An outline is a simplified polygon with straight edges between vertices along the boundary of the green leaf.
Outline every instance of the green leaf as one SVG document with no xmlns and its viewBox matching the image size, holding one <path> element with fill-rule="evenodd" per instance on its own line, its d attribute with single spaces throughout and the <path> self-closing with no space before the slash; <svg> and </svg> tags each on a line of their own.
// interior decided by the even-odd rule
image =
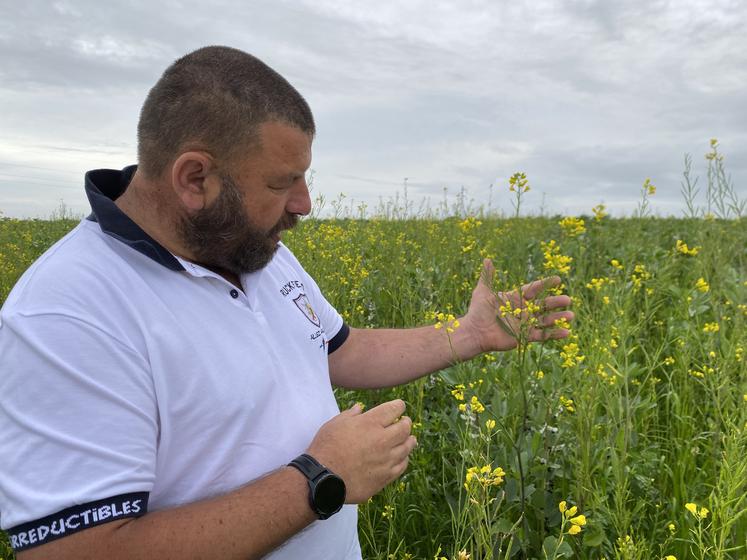
<svg viewBox="0 0 747 560">
<path fill-rule="evenodd" d="M 502 533 L 507 534 L 511 533 L 515 524 L 505 517 L 501 517 L 495 524 L 495 528 L 498 532 Z"/>
<path fill-rule="evenodd" d="M 560 546 L 558 550 L 558 558 L 569 558 L 573 556 L 573 551 L 571 547 L 567 541 L 564 541 Z"/>
<path fill-rule="evenodd" d="M 604 534 L 600 526 L 593 525 L 584 530 L 583 545 L 589 547 L 596 547 L 601 545 L 604 539 Z"/>
<path fill-rule="evenodd" d="M 554 536 L 549 536 L 544 539 L 543 545 L 543 551 L 546 558 L 552 560 L 554 556 L 557 545 L 558 539 Z"/>
</svg>

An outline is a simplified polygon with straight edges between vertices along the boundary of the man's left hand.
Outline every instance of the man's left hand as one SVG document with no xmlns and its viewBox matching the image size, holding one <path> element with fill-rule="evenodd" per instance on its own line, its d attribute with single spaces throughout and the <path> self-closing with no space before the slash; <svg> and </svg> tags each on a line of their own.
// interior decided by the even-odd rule
<svg viewBox="0 0 747 560">
<path fill-rule="evenodd" d="M 491 259 L 484 259 L 483 270 L 477 285 L 473 292 L 467 313 L 460 321 L 460 327 L 468 330 L 480 352 L 503 351 L 515 348 L 518 344 L 516 335 L 520 332 L 523 326 L 528 326 L 527 339 L 532 342 L 568 337 L 569 330 L 555 326 L 555 321 L 562 319 L 573 321 L 574 313 L 568 310 L 555 311 L 570 306 L 572 300 L 566 295 L 550 295 L 536 302 L 535 298 L 560 285 L 561 279 L 555 276 L 535 281 L 509 292 L 494 292 L 491 286 L 494 275 L 494 267 Z M 521 309 L 517 314 L 501 312 L 501 307 L 512 310 Z M 528 305 L 540 309 L 533 312 L 527 309 Z"/>
</svg>

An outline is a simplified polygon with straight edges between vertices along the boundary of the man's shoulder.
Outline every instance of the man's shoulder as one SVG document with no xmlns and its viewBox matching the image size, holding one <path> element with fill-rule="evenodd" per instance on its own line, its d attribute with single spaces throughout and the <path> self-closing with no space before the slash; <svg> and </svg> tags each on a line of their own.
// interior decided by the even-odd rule
<svg viewBox="0 0 747 560">
<path fill-rule="evenodd" d="M 5 314 L 14 311 L 24 313 L 54 313 L 72 309 L 83 309 L 93 304 L 111 290 L 111 285 L 118 278 L 117 267 L 121 268 L 121 259 L 95 222 L 84 220 L 55 243 L 32 264 L 24 273 L 11 291 L 3 307 Z"/>
</svg>

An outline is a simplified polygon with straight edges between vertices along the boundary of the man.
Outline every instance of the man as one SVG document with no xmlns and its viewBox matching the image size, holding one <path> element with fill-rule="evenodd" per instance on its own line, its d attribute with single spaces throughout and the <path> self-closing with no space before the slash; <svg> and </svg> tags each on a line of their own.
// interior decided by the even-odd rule
<svg viewBox="0 0 747 560">
<path fill-rule="evenodd" d="M 366 500 L 404 472 L 415 442 L 402 400 L 387 402 L 364 413 L 357 407 L 339 413 L 331 385 L 358 388 L 398 385 L 484 351 L 511 349 L 516 342 L 496 325 L 496 298 L 485 281 L 479 281 L 467 313 L 451 337 L 431 327 L 401 331 L 350 329 L 325 299 L 316 284 L 279 240 L 282 232 L 311 210 L 305 174 L 310 164 L 314 122 L 307 103 L 289 83 L 257 59 L 233 48 L 207 47 L 181 58 L 167 70 L 145 100 L 138 128 L 138 167 L 88 172 L 85 187 L 94 213 L 39 259 L 20 280 L 3 307 L 0 346 L 4 372 L 0 382 L 0 515 L 20 560 L 104 558 L 248 558 L 359 559 L 356 504 Z M 545 298 L 545 310 L 557 310 L 571 303 L 565 295 Z M 544 316 L 546 327 L 559 318 L 573 319 L 571 311 L 555 311 Z M 566 336 L 566 330 L 533 331 L 533 338 Z M 533 298 L 543 286 L 540 281 L 525 288 L 524 297 Z M 492 263 L 485 261 L 486 278 L 492 274 Z"/>
</svg>

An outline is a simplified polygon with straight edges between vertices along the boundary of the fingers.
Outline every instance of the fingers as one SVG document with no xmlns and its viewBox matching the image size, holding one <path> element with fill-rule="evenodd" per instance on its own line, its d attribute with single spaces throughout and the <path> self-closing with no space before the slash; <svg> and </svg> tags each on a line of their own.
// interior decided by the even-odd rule
<svg viewBox="0 0 747 560">
<path fill-rule="evenodd" d="M 559 320 L 564 319 L 571 322 L 574 318 L 574 313 L 570 311 L 564 311 L 562 312 L 552 313 L 544 317 L 542 323 L 541 328 L 533 328 L 529 334 L 529 340 L 532 342 L 539 342 L 549 340 L 559 339 L 567 337 L 571 332 L 565 328 L 558 328 L 555 323 Z"/>
<path fill-rule="evenodd" d="M 521 291 L 525 299 L 533 299 L 544 290 L 550 289 L 558 286 L 561 282 L 560 276 L 554 276 L 542 279 L 523 285 Z"/>
<path fill-rule="evenodd" d="M 405 442 L 392 449 L 392 454 L 393 470 L 398 471 L 399 467 L 403 465 L 407 469 L 407 463 L 410 459 L 410 455 L 414 449 L 418 446 L 418 442 L 415 436 L 409 436 Z M 396 477 L 403 473 L 404 469 L 403 467 L 402 471 L 395 472 Z"/>
<path fill-rule="evenodd" d="M 362 408 L 360 404 L 356 403 L 350 408 L 340 413 L 340 416 L 351 417 L 359 415 L 362 413 Z"/>
<path fill-rule="evenodd" d="M 380 426 L 385 427 L 392 425 L 400 418 L 405 411 L 406 407 L 405 403 L 400 399 L 393 400 L 383 403 L 371 409 L 367 412 L 365 414 L 375 419 Z"/>
<path fill-rule="evenodd" d="M 570 297 L 566 295 L 560 295 L 556 296 L 550 296 L 543 299 L 545 309 L 549 310 L 564 307 L 569 307 L 572 302 Z"/>
<path fill-rule="evenodd" d="M 564 338 L 570 334 L 569 330 L 562 328 L 558 328 L 554 329 L 532 329 L 529 335 L 529 342 L 540 342 Z"/>
<path fill-rule="evenodd" d="M 415 436 L 409 435 L 403 443 L 392 448 L 391 455 L 394 462 L 398 464 L 408 458 L 408 457 L 417 445 L 417 440 Z"/>
<path fill-rule="evenodd" d="M 482 284 L 488 287 L 492 287 L 495 270 L 494 266 L 491 259 L 487 258 L 483 260 L 483 269 L 481 273 L 480 277 L 478 281 L 478 285 Z"/>
<path fill-rule="evenodd" d="M 559 320 L 564 319 L 569 322 L 573 320 L 575 316 L 572 311 L 564 311 L 560 312 L 550 313 L 543 318 L 541 327 L 551 327 L 555 326 L 555 322 Z"/>
<path fill-rule="evenodd" d="M 398 445 L 400 442 L 405 441 L 410 434 L 412 429 L 412 420 L 407 416 L 402 416 L 398 421 L 387 427 L 385 431 L 393 445 Z"/>
</svg>

